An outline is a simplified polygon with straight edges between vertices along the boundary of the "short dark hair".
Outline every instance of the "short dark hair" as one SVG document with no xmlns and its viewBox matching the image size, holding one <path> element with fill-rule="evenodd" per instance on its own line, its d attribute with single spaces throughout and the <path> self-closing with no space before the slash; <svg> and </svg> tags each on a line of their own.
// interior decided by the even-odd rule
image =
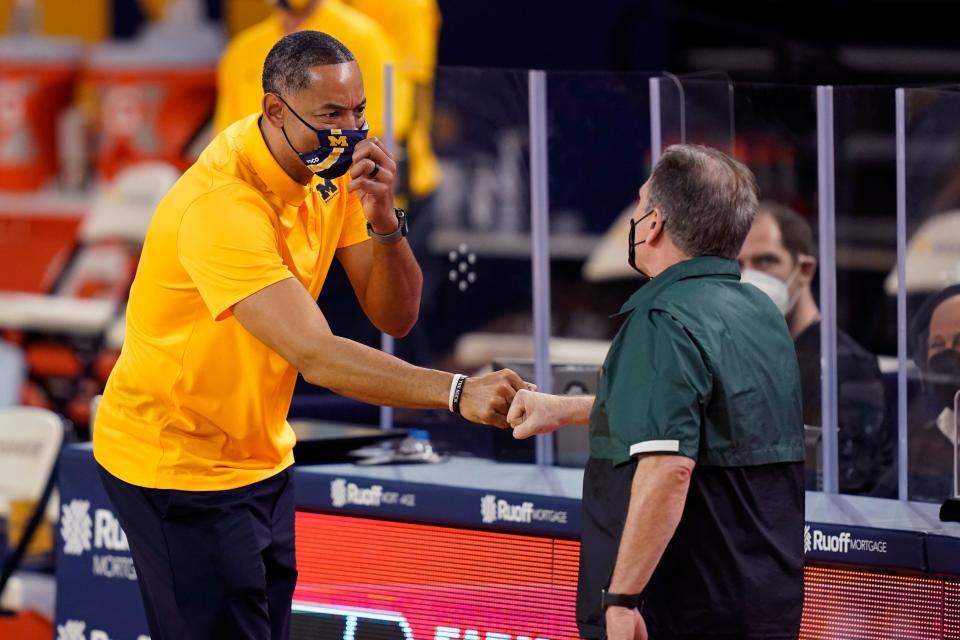
<svg viewBox="0 0 960 640">
<path fill-rule="evenodd" d="M 680 250 L 692 257 L 713 255 L 736 260 L 757 211 L 759 192 L 755 177 L 746 166 L 716 149 L 697 145 L 673 145 L 666 150 L 651 174 L 648 189 L 648 209 L 660 208 L 665 231 Z"/>
<path fill-rule="evenodd" d="M 791 208 L 779 203 L 770 201 L 762 201 L 758 209 L 758 215 L 768 215 L 772 216 L 780 231 L 784 248 L 789 252 L 795 261 L 800 255 L 817 256 L 816 247 L 814 243 L 812 228 L 806 219 L 800 214 Z"/>
<path fill-rule="evenodd" d="M 322 32 L 306 30 L 292 33 L 283 37 L 272 47 L 265 60 L 262 75 L 262 88 L 265 93 L 273 93 L 281 95 L 305 89 L 310 83 L 309 69 L 316 66 L 339 64 L 357 60 L 352 52 L 336 38 Z"/>
</svg>

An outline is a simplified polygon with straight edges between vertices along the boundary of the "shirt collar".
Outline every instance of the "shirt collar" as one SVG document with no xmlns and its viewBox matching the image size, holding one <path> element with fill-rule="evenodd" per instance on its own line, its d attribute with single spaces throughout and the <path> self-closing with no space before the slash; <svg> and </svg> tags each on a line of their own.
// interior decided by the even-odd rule
<svg viewBox="0 0 960 640">
<path fill-rule="evenodd" d="M 648 303 L 661 291 L 671 284 L 682 280 L 698 278 L 721 276 L 731 277 L 739 280 L 740 272 L 737 262 L 730 259 L 712 256 L 702 256 L 682 261 L 670 267 L 654 278 L 643 284 L 625 303 L 618 314 L 623 314 L 633 310 L 644 304 Z"/>
<path fill-rule="evenodd" d="M 252 165 L 253 169 L 269 190 L 277 195 L 288 204 L 298 207 L 305 201 L 318 180 L 315 176 L 305 185 L 298 182 L 288 175 L 273 156 L 267 146 L 259 125 L 259 115 L 249 116 L 249 121 L 241 135 L 241 144 Z"/>
</svg>

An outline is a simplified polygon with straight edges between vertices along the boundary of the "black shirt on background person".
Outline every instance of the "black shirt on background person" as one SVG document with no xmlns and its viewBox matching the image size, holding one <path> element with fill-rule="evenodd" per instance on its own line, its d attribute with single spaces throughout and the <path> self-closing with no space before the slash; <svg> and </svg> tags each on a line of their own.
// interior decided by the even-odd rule
<svg viewBox="0 0 960 640">
<path fill-rule="evenodd" d="M 838 428 L 838 454 L 839 488 L 842 493 L 886 497 L 896 497 L 896 479 L 893 472 L 895 463 L 887 422 L 882 379 L 877 358 L 858 344 L 843 331 L 837 330 Z M 822 426 L 821 344 L 821 322 L 813 323 L 794 339 L 801 375 L 804 423 L 811 426 Z M 816 489 L 815 482 L 808 470 L 807 489 Z"/>
</svg>

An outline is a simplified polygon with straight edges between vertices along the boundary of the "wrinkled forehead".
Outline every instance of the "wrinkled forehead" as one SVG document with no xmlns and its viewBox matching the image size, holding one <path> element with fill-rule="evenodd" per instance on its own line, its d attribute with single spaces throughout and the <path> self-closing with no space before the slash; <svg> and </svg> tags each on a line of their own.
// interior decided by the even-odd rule
<svg viewBox="0 0 960 640">
<path fill-rule="evenodd" d="M 755 217 L 747 236 L 755 242 L 768 247 L 772 247 L 785 250 L 783 239 L 782 232 L 774 217 L 767 213 L 761 212 Z"/>
<path fill-rule="evenodd" d="M 309 71 L 309 83 L 305 88 L 297 92 L 297 98 L 306 103 L 312 108 L 320 108 L 329 104 L 340 105 L 351 110 L 356 108 L 364 101 L 364 89 L 362 77 L 358 64 L 354 61 L 342 63 L 312 66 Z"/>
</svg>

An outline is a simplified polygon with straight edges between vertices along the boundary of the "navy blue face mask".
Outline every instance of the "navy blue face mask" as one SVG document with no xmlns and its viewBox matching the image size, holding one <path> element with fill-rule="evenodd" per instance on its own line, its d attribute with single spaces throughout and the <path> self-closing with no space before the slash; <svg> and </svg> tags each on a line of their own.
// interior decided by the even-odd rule
<svg viewBox="0 0 960 640">
<path fill-rule="evenodd" d="M 300 153 L 291 143 L 283 127 L 281 129 L 287 142 L 312 173 L 327 180 L 337 179 L 349 170 L 356 145 L 367 137 L 368 131 L 368 126 L 365 122 L 362 129 L 316 129 L 303 119 L 280 95 L 276 96 L 282 101 L 294 116 L 317 134 L 318 146 L 309 152 Z"/>
</svg>

